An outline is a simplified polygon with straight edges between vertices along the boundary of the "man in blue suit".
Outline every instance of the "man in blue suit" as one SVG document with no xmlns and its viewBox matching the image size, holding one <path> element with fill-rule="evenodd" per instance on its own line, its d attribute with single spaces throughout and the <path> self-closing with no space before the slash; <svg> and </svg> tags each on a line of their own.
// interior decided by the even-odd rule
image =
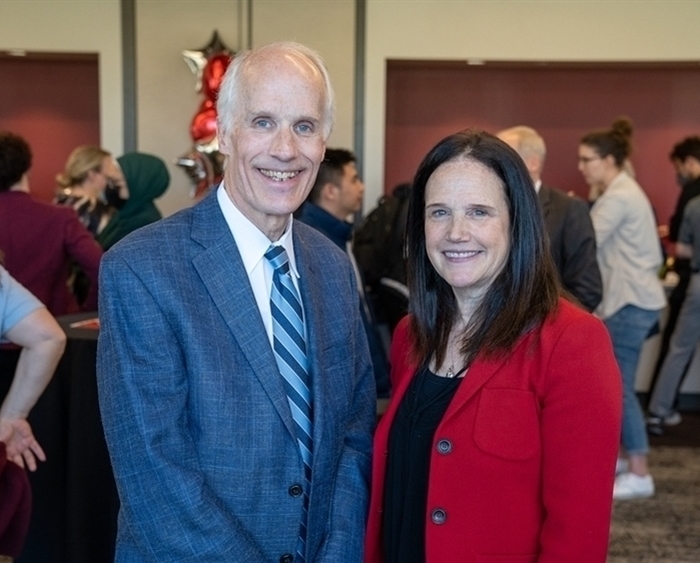
<svg viewBox="0 0 700 563">
<path fill-rule="evenodd" d="M 105 255 L 101 268 L 98 379 L 101 411 L 121 501 L 116 561 L 268 562 L 330 562 L 362 560 L 372 431 L 375 414 L 374 382 L 365 334 L 359 314 L 355 276 L 346 255 L 319 232 L 292 220 L 292 212 L 303 202 L 313 183 L 333 124 L 333 93 L 325 66 L 316 53 L 295 43 L 278 43 L 236 55 L 221 85 L 218 108 L 220 150 L 226 157 L 224 182 L 198 204 L 127 236 Z"/>
</svg>

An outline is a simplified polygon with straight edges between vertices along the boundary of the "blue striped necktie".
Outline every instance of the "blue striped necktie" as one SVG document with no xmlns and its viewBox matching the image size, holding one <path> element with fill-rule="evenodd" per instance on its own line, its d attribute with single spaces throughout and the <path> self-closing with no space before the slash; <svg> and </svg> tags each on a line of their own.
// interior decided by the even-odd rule
<svg viewBox="0 0 700 563">
<path fill-rule="evenodd" d="M 306 345 L 303 311 L 300 298 L 291 278 L 287 253 L 282 246 L 271 246 L 264 255 L 274 269 L 270 304 L 273 324 L 273 349 L 279 370 L 284 379 L 286 392 L 297 432 L 297 438 L 304 466 L 303 507 L 296 561 L 303 563 L 305 559 L 309 497 L 313 449 L 312 445 L 313 425 L 313 406 Z"/>
</svg>

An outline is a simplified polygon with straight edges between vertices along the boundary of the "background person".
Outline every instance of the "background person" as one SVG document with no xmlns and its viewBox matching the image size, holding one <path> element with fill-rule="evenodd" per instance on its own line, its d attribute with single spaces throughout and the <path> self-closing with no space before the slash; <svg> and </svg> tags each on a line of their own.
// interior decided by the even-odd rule
<svg viewBox="0 0 700 563">
<path fill-rule="evenodd" d="M 602 281 L 596 258 L 596 250 L 595 237 L 587 203 L 575 196 L 570 196 L 554 188 L 543 185 L 541 178 L 546 154 L 546 147 L 543 139 L 534 129 L 524 126 L 518 126 L 498 132 L 497 136 L 514 148 L 523 159 L 534 184 L 542 210 L 552 256 L 563 286 L 570 293 L 590 312 L 594 310 L 602 299 Z"/>
<path fill-rule="evenodd" d="M 676 256 L 689 261 L 690 278 L 676 325 L 671 337 L 668 353 L 662 365 L 656 385 L 653 390 L 649 405 L 650 416 L 657 420 L 647 420 L 658 425 L 657 434 L 663 429 L 664 420 L 672 416 L 677 393 L 683 376 L 700 338 L 700 195 L 687 204 L 676 244 Z"/>
<path fill-rule="evenodd" d="M 8 371 L 4 362 L 0 361 L 0 556 L 19 557 L 29 528 L 31 509 L 31 488 L 23 467 L 35 472 L 38 461 L 46 461 L 45 453 L 35 438 L 26 418 L 51 378 L 65 347 L 66 336 L 47 309 L 0 265 L 0 338 L 0 342 L 12 342 L 23 347 L 18 362 Z M 0 264 L 3 258 L 0 251 Z"/>
<path fill-rule="evenodd" d="M 630 157 L 632 125 L 625 117 L 614 121 L 612 129 L 590 132 L 581 139 L 578 151 L 579 169 L 589 185 L 600 185 L 603 190 L 590 211 L 596 235 L 598 261 L 603 279 L 603 299 L 595 312 L 605 323 L 610 333 L 617 361 L 622 374 L 624 395 L 622 427 L 622 445 L 626 451 L 628 467 L 616 477 L 614 493 L 616 499 L 644 498 L 654 495 L 654 481 L 648 470 L 647 458 L 649 446 L 643 413 L 635 392 L 635 378 L 640 353 L 645 340 L 666 302 L 664 292 L 657 274 L 663 260 L 652 207 L 642 188 L 624 169 L 624 162 Z"/>
<path fill-rule="evenodd" d="M 69 156 L 64 171 L 55 177 L 59 188 L 54 203 L 75 209 L 81 221 L 94 237 L 98 236 L 110 221 L 117 210 L 124 206 L 128 197 L 128 190 L 119 166 L 110 153 L 96 146 L 84 145 L 74 149 Z"/>
<path fill-rule="evenodd" d="M 101 413 L 121 503 L 115 561 L 198 561 L 360 562 L 366 518 L 372 429 L 376 418 L 375 387 L 367 344 L 357 304 L 357 287 L 349 258 L 320 232 L 291 219 L 315 180 L 333 124 L 333 93 L 326 67 L 317 53 L 297 43 L 279 43 L 236 54 L 222 82 L 217 103 L 219 147 L 226 158 L 224 182 L 196 205 L 130 234 L 107 252 L 102 265 L 97 377 Z"/>
<path fill-rule="evenodd" d="M 126 185 L 128 189 L 129 197 L 123 207 L 114 214 L 109 222 L 99 234 L 97 239 L 103 249 L 107 250 L 129 233 L 139 228 L 159 220 L 163 217 L 153 201 L 163 195 L 169 186 L 170 176 L 165 163 L 159 158 L 153 155 L 134 152 L 122 156 L 116 159 L 123 174 Z"/>
<path fill-rule="evenodd" d="M 385 348 L 377 328 L 372 308 L 365 295 L 363 279 L 354 256 L 352 247 L 353 225 L 346 219 L 361 210 L 364 185 L 358 174 L 354 153 L 343 149 L 326 149 L 316 180 L 306 201 L 298 215 L 298 219 L 323 233 L 348 254 L 357 278 L 360 301 L 360 312 L 369 344 L 378 396 L 384 398 L 389 397 L 389 382 L 388 367 Z"/>
<path fill-rule="evenodd" d="M 33 435 L 27 416 L 50 380 L 65 348 L 66 337 L 63 331 L 40 301 L 10 276 L 6 269 L 0 265 L 0 342 L 11 342 L 23 348 L 7 393 L 0 407 L 0 441 L 5 444 L 8 459 L 32 471 L 37 469 L 37 459 L 43 461 L 47 458 Z M 7 389 L 9 381 L 6 374 L 2 374 L 2 392 Z"/>
<path fill-rule="evenodd" d="M 691 135 L 673 147 L 670 158 L 676 170 L 678 182 L 681 189 L 674 212 L 670 220 L 668 230 L 668 241 L 676 245 L 679 239 L 679 233 L 686 206 L 694 198 L 700 196 L 700 137 Z M 662 384 L 658 378 L 683 304 L 692 274 L 690 259 L 676 254 L 673 258 L 673 270 L 678 276 L 678 282 L 671 292 L 668 301 L 669 307 L 651 387 L 651 396 L 657 392 L 666 396 L 673 391 L 674 403 L 681 385 L 687 366 L 684 367 L 680 379 L 673 378 L 677 385 L 676 389 L 660 389 L 659 386 L 665 386 L 669 380 Z M 654 434 L 662 434 L 664 427 L 681 423 L 681 416 L 675 409 L 675 403 L 670 410 L 665 408 L 663 417 L 650 406 L 650 412 L 647 418 L 647 430 Z M 691 354 L 687 364 L 693 359 Z"/>
<path fill-rule="evenodd" d="M 394 563 L 461 561 L 467 563 L 495 559 L 527 561 L 605 562 L 607 553 L 615 460 L 620 426 L 620 379 L 605 326 L 581 308 L 561 299 L 557 276 L 548 250 L 539 204 L 523 161 L 506 143 L 484 132 L 466 131 L 445 138 L 424 157 L 414 180 L 407 226 L 410 314 L 396 329 L 390 360 L 395 394 L 376 432 L 366 562 Z"/>
<path fill-rule="evenodd" d="M 384 195 L 379 199 L 377 207 L 367 215 L 355 233 L 353 243 L 353 250 L 369 290 L 369 295 L 380 323 L 386 323 L 391 335 L 401 319 L 406 315 L 408 308 L 408 290 L 406 286 L 405 239 L 405 231 L 411 186 L 410 182 L 396 185 L 390 195 Z"/>
<path fill-rule="evenodd" d="M 31 197 L 29 175 L 32 163 L 32 155 L 29 145 L 21 136 L 3 131 L 0 135 L 0 244 L 5 256 L 4 264 L 10 274 L 42 302 L 55 317 L 82 310 L 94 312 L 97 308 L 97 291 L 99 266 L 102 251 L 91 235 L 81 223 L 73 210 L 36 201 Z M 69 287 L 72 264 L 76 264 L 85 275 L 85 288 L 83 299 L 80 303 Z"/>
</svg>

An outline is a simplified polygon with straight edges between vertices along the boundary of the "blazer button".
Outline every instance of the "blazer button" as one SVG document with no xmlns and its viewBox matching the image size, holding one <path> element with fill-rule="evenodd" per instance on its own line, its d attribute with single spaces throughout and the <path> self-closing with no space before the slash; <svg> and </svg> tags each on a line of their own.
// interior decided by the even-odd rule
<svg viewBox="0 0 700 563">
<path fill-rule="evenodd" d="M 303 493 L 303 488 L 299 485 L 297 484 L 293 484 L 295 485 L 290 486 L 288 490 L 289 495 L 292 497 L 296 498 L 302 495 Z"/>
<path fill-rule="evenodd" d="M 282 563 L 293 563 L 295 557 L 291 554 L 285 554 L 280 557 L 279 562 Z"/>
<path fill-rule="evenodd" d="M 437 450 L 439 453 L 444 455 L 450 453 L 452 450 L 452 444 L 450 440 L 445 439 L 441 439 L 437 444 Z"/>
<path fill-rule="evenodd" d="M 432 511 L 431 515 L 431 519 L 434 524 L 440 525 L 445 523 L 447 516 L 446 512 L 442 509 L 438 508 Z"/>
</svg>

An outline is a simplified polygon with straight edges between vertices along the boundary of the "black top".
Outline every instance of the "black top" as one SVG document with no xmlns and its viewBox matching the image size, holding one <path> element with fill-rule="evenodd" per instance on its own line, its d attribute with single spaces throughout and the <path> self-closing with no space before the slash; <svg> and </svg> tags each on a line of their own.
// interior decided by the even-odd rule
<svg viewBox="0 0 700 563">
<path fill-rule="evenodd" d="M 413 379 L 400 405 L 390 430 L 383 507 L 383 546 L 385 563 L 425 563 L 425 532 L 430 456 L 434 434 L 456 391 L 461 378 L 440 377 L 423 368 Z"/>
<path fill-rule="evenodd" d="M 685 184 L 681 189 L 681 193 L 678 198 L 676 207 L 669 223 L 669 238 L 671 242 L 677 242 L 685 208 L 690 200 L 700 195 L 700 178 L 697 178 Z"/>
</svg>

